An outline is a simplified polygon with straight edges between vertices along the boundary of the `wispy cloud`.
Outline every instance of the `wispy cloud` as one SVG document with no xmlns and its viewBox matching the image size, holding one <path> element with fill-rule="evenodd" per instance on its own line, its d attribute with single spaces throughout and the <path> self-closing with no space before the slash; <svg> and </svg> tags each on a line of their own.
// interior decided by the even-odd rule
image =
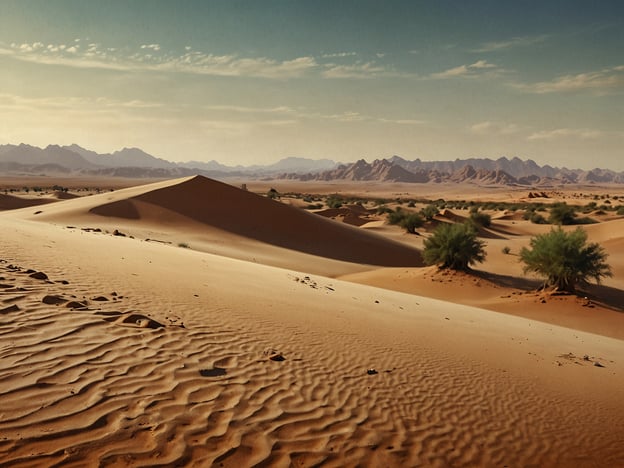
<svg viewBox="0 0 624 468">
<path fill-rule="evenodd" d="M 341 58 L 355 56 L 358 54 L 355 52 L 338 52 L 336 53 L 329 53 L 323 54 L 322 53 L 321 58 Z"/>
<path fill-rule="evenodd" d="M 296 112 L 294 109 L 287 106 L 280 106 L 264 108 L 258 107 L 252 107 L 232 105 L 209 105 L 204 108 L 208 110 L 231 112 L 249 114 L 295 114 Z"/>
<path fill-rule="evenodd" d="M 561 76 L 549 81 L 545 81 L 527 84 L 525 83 L 513 83 L 513 87 L 529 92 L 539 94 L 565 92 L 592 92 L 601 95 L 624 91 L 624 65 L 621 65 L 596 71 Z"/>
<path fill-rule="evenodd" d="M 481 53 L 500 51 L 520 47 L 526 47 L 545 42 L 550 36 L 545 34 L 544 35 L 532 36 L 526 36 L 514 37 L 507 40 L 487 42 L 482 44 L 480 47 L 472 50 L 472 52 Z"/>
<path fill-rule="evenodd" d="M 142 49 L 150 49 L 154 51 L 159 51 L 160 49 L 160 45 L 158 44 L 144 44 L 139 47 Z"/>
<path fill-rule="evenodd" d="M 458 66 L 438 73 L 432 73 L 429 78 L 438 79 L 463 78 L 473 78 L 486 75 L 491 77 L 499 74 L 504 71 L 496 65 L 488 62 L 485 60 L 479 60 L 471 64 Z"/>
<path fill-rule="evenodd" d="M 311 110 L 304 108 L 295 108 L 286 106 L 264 107 L 252 107 L 233 105 L 209 105 L 204 108 L 210 111 L 246 114 L 271 115 L 283 116 L 279 121 L 296 119 L 305 120 L 326 120 L 340 122 L 359 122 L 366 121 L 406 125 L 421 125 L 426 123 L 426 120 L 416 119 L 402 119 L 382 117 L 377 117 L 360 113 L 352 110 L 347 110 L 343 112 L 330 114 Z"/>
<path fill-rule="evenodd" d="M 583 128 L 579 129 L 571 128 L 561 128 L 557 129 L 539 131 L 532 134 L 527 137 L 528 140 L 550 140 L 564 138 L 597 139 L 608 136 L 608 132 L 600 130 Z"/>
<path fill-rule="evenodd" d="M 482 121 L 474 124 L 468 127 L 470 132 L 479 135 L 509 135 L 517 133 L 521 130 L 521 127 L 516 124 L 512 123 L 499 122 L 491 121 Z"/>
<path fill-rule="evenodd" d="M 358 62 L 354 64 L 342 65 L 331 63 L 324 65 L 326 69 L 321 73 L 325 78 L 344 79 L 367 79 L 385 76 L 400 76 L 400 74 L 374 62 Z"/>
<path fill-rule="evenodd" d="M 113 99 L 105 97 L 95 97 L 91 98 L 81 97 L 53 97 L 33 98 L 17 95 L 5 93 L 0 93 L 0 108 L 18 110 L 30 110 L 34 109 L 39 110 L 45 109 L 58 111 L 63 110 L 89 109 L 96 113 L 98 109 L 102 110 L 117 109 L 151 109 L 163 107 L 162 103 L 144 101 L 135 99 L 126 101 Z"/>
<path fill-rule="evenodd" d="M 299 57 L 289 60 L 280 61 L 263 57 L 249 58 L 232 55 L 222 55 L 208 54 L 185 48 L 185 52 L 177 55 L 162 52 L 160 44 L 143 44 L 134 51 L 122 51 L 112 48 L 104 48 L 98 43 L 85 44 L 76 40 L 73 45 L 57 44 L 44 44 L 40 42 L 18 44 L 14 43 L 0 48 L 0 55 L 8 56 L 24 61 L 50 65 L 58 65 L 79 68 L 90 68 L 123 71 L 161 71 L 224 76 L 245 76 L 269 78 L 286 78 L 299 77 L 311 70 L 318 69 L 319 65 L 313 57 Z"/>
<path fill-rule="evenodd" d="M 304 56 L 286 60 L 280 60 L 264 57 L 242 57 L 235 55 L 216 55 L 195 50 L 187 45 L 181 53 L 165 52 L 160 44 L 143 44 L 133 49 L 124 49 L 108 48 L 94 42 L 89 43 L 79 39 L 70 44 L 45 44 L 40 42 L 4 45 L 0 44 L 0 56 L 8 56 L 18 60 L 34 63 L 88 69 L 100 69 L 131 72 L 144 71 L 151 71 L 233 77 L 255 77 L 273 79 L 295 78 L 312 75 L 330 79 L 364 79 L 385 76 L 399 76 L 394 70 L 371 61 L 356 61 L 349 64 L 348 59 L 358 55 L 354 52 L 340 52 L 322 55 L 320 62 L 313 56 Z M 323 59 L 335 59 L 331 62 L 327 62 Z"/>
</svg>

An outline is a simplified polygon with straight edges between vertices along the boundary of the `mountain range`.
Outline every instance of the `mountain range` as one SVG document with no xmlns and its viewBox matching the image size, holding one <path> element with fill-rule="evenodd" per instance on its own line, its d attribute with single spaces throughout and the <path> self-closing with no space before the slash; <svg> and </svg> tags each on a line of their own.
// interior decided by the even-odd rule
<svg viewBox="0 0 624 468">
<path fill-rule="evenodd" d="M 199 174 L 218 179 L 234 177 L 327 181 L 378 181 L 418 183 L 464 182 L 487 185 L 525 185 L 529 186 L 562 184 L 605 183 L 624 183 L 624 172 L 617 172 L 607 169 L 582 170 L 552 167 L 548 165 L 541 166 L 531 160 L 501 157 L 495 160 L 487 158 L 457 159 L 453 161 L 437 161 L 407 160 L 399 156 L 375 160 L 370 163 L 362 159 L 352 163 L 339 164 L 329 159 L 316 160 L 298 157 L 287 157 L 271 165 L 228 166 L 213 160 L 208 162 L 194 161 L 177 163 L 158 158 L 137 148 L 127 148 L 111 153 L 100 154 L 74 144 L 67 146 L 50 145 L 44 148 L 24 144 L 16 145 L 0 145 L 0 172 L 6 175 L 51 174 L 144 178 L 164 178 L 181 177 Z"/>
</svg>

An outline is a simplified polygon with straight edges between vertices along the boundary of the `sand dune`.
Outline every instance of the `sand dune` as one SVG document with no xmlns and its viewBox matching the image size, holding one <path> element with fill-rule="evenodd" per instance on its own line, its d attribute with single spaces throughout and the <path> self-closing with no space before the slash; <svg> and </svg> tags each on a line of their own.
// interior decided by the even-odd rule
<svg viewBox="0 0 624 468">
<path fill-rule="evenodd" d="M 420 253 L 415 249 L 363 230 L 337 223 L 319 216 L 201 176 L 197 176 L 94 196 L 83 199 L 70 200 L 40 214 L 40 219 L 60 223 L 104 223 L 124 231 L 136 231 L 138 236 L 158 237 L 158 228 L 162 226 L 185 233 L 188 238 L 198 239 L 201 247 L 203 234 L 213 243 L 205 248 L 216 253 L 237 255 L 227 248 L 227 243 L 245 243 L 248 247 L 246 258 L 256 249 L 260 255 L 267 247 L 252 246 L 249 241 L 256 241 L 266 245 L 342 262 L 390 266 L 417 266 L 422 264 Z M 276 265 L 294 267 L 297 263 L 286 265 L 282 262 L 288 255 L 282 252 L 274 254 Z M 332 268 L 345 268 L 329 262 L 323 271 L 329 273 Z M 153 236 L 147 236 L 148 230 L 140 228 L 152 228 Z M 224 245 L 222 249 L 212 250 L 216 245 Z"/>
<path fill-rule="evenodd" d="M 0 307 L 0 466 L 437 466 L 620 466 L 623 460 L 624 409 L 620 394 L 624 384 L 624 340 L 427 297 L 445 291 L 447 301 L 458 295 L 482 300 L 497 289 L 484 279 L 440 278 L 429 268 L 377 268 L 366 274 L 408 272 L 406 279 L 418 285 L 417 270 L 430 284 L 410 294 L 349 282 L 309 272 L 319 257 L 281 246 L 301 242 L 277 237 L 277 249 L 299 267 L 286 269 L 146 240 L 84 230 L 82 226 L 114 226 L 142 233 L 190 228 L 197 237 L 214 228 L 230 246 L 231 257 L 248 255 L 243 250 L 270 242 L 267 222 L 303 238 L 344 243 L 354 228 L 307 213 L 291 226 L 292 212 L 200 179 L 184 179 L 51 204 L 35 216 L 32 208 L 1 213 Z M 387 248 L 377 235 L 354 241 L 354 252 L 371 242 L 378 249 Z M 259 214 L 246 225 L 241 215 L 248 203 Z M 493 252 L 510 239 L 501 233 L 502 239 L 491 239 Z M 325 225 L 332 235 L 302 233 Z M 404 244 L 417 246 L 422 236 L 405 237 Z M 220 201 L 216 208 L 203 197 L 210 193 Z M 620 249 L 619 237 L 604 241 Z M 493 262 L 506 262 L 500 251 Z"/>
</svg>

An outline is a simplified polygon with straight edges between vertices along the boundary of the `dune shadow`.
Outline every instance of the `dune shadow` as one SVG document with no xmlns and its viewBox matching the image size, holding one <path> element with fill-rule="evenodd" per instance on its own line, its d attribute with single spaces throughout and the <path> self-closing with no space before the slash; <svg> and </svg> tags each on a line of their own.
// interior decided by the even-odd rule
<svg viewBox="0 0 624 468">
<path fill-rule="evenodd" d="M 624 313 L 624 292 L 623 290 L 603 285 L 589 284 L 578 289 L 577 295 L 586 297 L 593 302 L 601 305 L 617 312 Z"/>
<path fill-rule="evenodd" d="M 543 285 L 543 281 L 528 278 L 505 275 L 479 270 L 472 270 L 472 274 L 499 286 L 517 289 L 524 291 L 538 290 Z"/>
<path fill-rule="evenodd" d="M 576 296 L 589 299 L 593 302 L 611 310 L 624 313 L 624 291 L 619 289 L 603 285 L 588 284 L 577 287 Z M 540 280 L 499 274 L 478 270 L 472 270 L 472 274 L 499 286 L 516 289 L 524 291 L 537 291 L 543 287 L 544 282 Z"/>
</svg>

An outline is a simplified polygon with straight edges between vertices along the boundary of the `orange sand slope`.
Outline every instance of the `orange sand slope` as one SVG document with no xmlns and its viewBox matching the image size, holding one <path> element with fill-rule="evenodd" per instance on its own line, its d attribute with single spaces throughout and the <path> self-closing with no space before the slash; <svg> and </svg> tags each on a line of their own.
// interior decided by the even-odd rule
<svg viewBox="0 0 624 468">
<path fill-rule="evenodd" d="M 3 466 L 97 465 L 128 466 L 250 466 L 261 463 L 276 466 L 527 466 L 621 466 L 624 460 L 624 410 L 620 394 L 624 384 L 624 341 L 475 308 L 310 274 L 304 262 L 295 269 L 284 269 L 157 243 L 70 228 L 60 221 L 96 219 L 89 209 L 128 198 L 141 216 L 145 208 L 181 211 L 182 203 L 158 198 L 170 186 L 183 201 L 196 182 L 189 184 L 175 183 L 59 202 L 34 215 L 32 209 L 1 213 L 0 310 L 0 461 Z M 274 219 L 277 226 L 288 225 L 288 219 Z M 284 254 L 299 255 L 295 250 L 281 249 Z M 165 222 L 159 228 L 164 234 L 169 228 Z"/>
</svg>

